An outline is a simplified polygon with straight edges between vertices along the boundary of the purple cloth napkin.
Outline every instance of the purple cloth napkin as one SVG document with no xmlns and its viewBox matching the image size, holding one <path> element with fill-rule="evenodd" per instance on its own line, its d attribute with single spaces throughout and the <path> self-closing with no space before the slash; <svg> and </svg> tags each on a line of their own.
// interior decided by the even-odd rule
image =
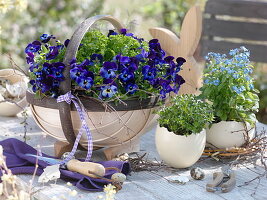
<svg viewBox="0 0 267 200">
<path fill-rule="evenodd" d="M 37 151 L 32 147 L 21 141 L 13 138 L 4 140 L 0 142 L 4 150 L 4 154 L 6 157 L 7 166 L 11 170 L 13 174 L 33 174 L 35 167 L 36 158 L 24 155 L 27 154 L 32 154 L 37 155 Z M 67 171 L 69 170 L 60 169 L 61 174 L 60 178 L 66 181 L 70 182 L 78 188 L 81 189 L 91 191 L 102 191 L 104 186 L 111 183 L 105 180 L 93 178 L 75 172 Z M 116 161 L 102 161 L 104 162 L 97 162 L 101 164 L 105 167 L 115 167 L 119 169 L 126 175 L 130 172 L 130 166 L 128 162 Z M 43 161 L 38 160 L 38 164 L 37 175 L 41 175 L 45 167 L 50 165 Z M 111 178 L 112 174 L 116 173 L 116 170 L 107 170 L 104 178 Z M 55 158 L 44 154 L 42 156 L 53 158 Z M 2 176 L 1 171 L 0 176 Z"/>
</svg>

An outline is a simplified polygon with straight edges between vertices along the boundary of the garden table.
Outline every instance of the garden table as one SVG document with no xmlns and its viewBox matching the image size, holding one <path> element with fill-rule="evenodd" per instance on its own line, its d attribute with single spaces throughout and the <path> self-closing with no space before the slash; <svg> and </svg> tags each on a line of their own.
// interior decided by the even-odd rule
<svg viewBox="0 0 267 200">
<path fill-rule="evenodd" d="M 225 164 L 221 161 L 217 161 L 212 158 L 203 158 L 192 167 L 201 167 L 204 171 L 206 175 L 204 179 L 199 181 L 190 178 L 190 168 L 184 169 L 176 169 L 164 167 L 157 171 L 151 171 L 133 172 L 129 175 L 121 190 L 115 196 L 116 200 L 176 200 L 180 199 L 209 200 L 248 200 L 252 199 L 267 200 L 267 180 L 266 176 L 251 182 L 247 185 L 240 187 L 235 187 L 230 193 L 212 193 L 206 192 L 205 185 L 211 180 L 213 172 L 220 171 L 220 168 Z M 90 192 L 78 190 L 73 186 L 67 186 L 66 182 L 60 180 L 43 185 L 37 183 L 37 176 L 34 182 L 34 189 L 39 191 L 34 195 L 34 199 L 39 200 L 50 200 L 61 199 L 73 200 L 79 198 L 79 200 L 97 200 L 100 195 L 104 196 L 104 192 Z M 38 144 L 41 145 L 42 151 L 53 156 L 53 145 L 56 140 L 48 136 L 44 138 L 41 130 L 35 123 L 31 115 L 30 111 L 27 111 L 28 115 L 27 122 L 27 143 L 36 148 Z M 23 140 L 25 126 L 23 122 L 24 117 L 20 114 L 16 117 L 0 117 L 0 139 L 15 138 Z M 237 186 L 244 185 L 245 182 L 249 181 L 263 173 L 265 170 L 258 162 L 255 164 L 250 163 L 241 165 L 236 169 L 237 181 Z M 149 159 L 160 159 L 156 151 L 154 140 L 154 128 L 142 137 L 141 144 L 141 150 L 140 154 L 149 153 Z M 178 175 L 188 176 L 190 181 L 183 185 L 168 182 L 167 178 L 179 176 Z M 94 152 L 93 158 L 95 161 L 105 159 L 103 152 L 100 150 Z M 32 177 L 31 175 L 19 175 L 19 177 L 27 186 Z M 68 195 L 69 191 L 75 189 L 79 193 L 73 197 Z M 257 125 L 257 130 L 267 129 L 267 126 L 259 123 Z M 83 156 L 86 152 L 78 152 L 78 157 Z"/>
</svg>

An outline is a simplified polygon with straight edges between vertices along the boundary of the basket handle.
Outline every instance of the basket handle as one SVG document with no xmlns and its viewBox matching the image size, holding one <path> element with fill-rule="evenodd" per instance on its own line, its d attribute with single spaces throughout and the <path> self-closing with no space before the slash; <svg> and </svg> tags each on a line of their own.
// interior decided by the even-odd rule
<svg viewBox="0 0 267 200">
<path fill-rule="evenodd" d="M 71 38 L 68 46 L 66 50 L 66 52 L 63 63 L 66 65 L 64 66 L 69 66 L 70 61 L 74 58 L 75 58 L 82 39 L 88 30 L 92 25 L 98 21 L 103 20 L 110 22 L 119 32 L 123 27 L 122 24 L 115 18 L 109 15 L 98 15 L 87 19 L 81 23 L 77 29 L 76 29 Z M 64 72 L 65 79 L 66 80 L 61 83 L 61 88 L 63 93 L 70 91 L 71 87 L 70 89 L 71 84 L 69 74 L 69 68 L 67 68 Z"/>
<path fill-rule="evenodd" d="M 70 40 L 68 47 L 67 47 L 65 56 L 63 62 L 64 63 L 66 67 L 63 73 L 65 78 L 63 82 L 60 85 L 60 89 L 62 94 L 65 94 L 71 90 L 70 68 L 70 64 L 69 64 L 72 59 L 75 58 L 82 39 L 90 27 L 96 22 L 102 20 L 110 22 L 119 32 L 123 27 L 121 23 L 115 18 L 109 15 L 98 15 L 87 19 L 81 23 L 75 31 Z M 72 145 L 73 145 L 76 138 L 73 128 L 71 116 L 71 112 L 70 105 L 65 102 L 60 102 L 59 104 L 58 102 L 58 106 L 60 117 L 61 125 L 65 136 L 68 142 Z M 80 144 L 78 148 L 81 148 Z"/>
</svg>

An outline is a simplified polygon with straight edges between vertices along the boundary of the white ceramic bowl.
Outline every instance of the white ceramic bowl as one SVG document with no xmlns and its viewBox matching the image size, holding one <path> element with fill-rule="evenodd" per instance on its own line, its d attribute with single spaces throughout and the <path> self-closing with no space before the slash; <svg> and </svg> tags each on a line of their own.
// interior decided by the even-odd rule
<svg viewBox="0 0 267 200">
<path fill-rule="evenodd" d="M 218 148 L 226 148 L 239 147 L 243 145 L 246 141 L 246 135 L 244 123 L 240 122 L 230 121 L 223 121 L 214 124 L 210 127 L 212 128 L 207 128 L 207 141 L 208 145 L 209 143 Z M 251 128 L 250 124 L 246 122 L 247 129 L 249 130 L 248 135 L 249 139 L 251 140 L 255 135 L 255 128 Z"/>
<path fill-rule="evenodd" d="M 18 102 L 17 100 L 15 105 L 15 103 L 8 102 L 4 102 L 0 103 L 0 116 L 14 116 L 23 110 L 27 105 L 26 96 L 24 95 Z M 20 82 L 25 81 L 27 80 L 25 75 L 18 71 L 13 69 L 4 69 L 0 70 L 0 78 L 3 78 L 8 80 L 12 83 Z M 26 91 L 25 92 L 26 94 Z"/>
<path fill-rule="evenodd" d="M 204 150 L 206 141 L 206 134 L 205 130 L 198 134 L 194 134 L 186 136 L 177 135 L 158 125 L 156 131 L 156 138 L 155 138 L 157 150 L 162 160 L 166 162 L 169 165 L 175 168 L 184 168 L 192 166 L 201 156 Z"/>
</svg>

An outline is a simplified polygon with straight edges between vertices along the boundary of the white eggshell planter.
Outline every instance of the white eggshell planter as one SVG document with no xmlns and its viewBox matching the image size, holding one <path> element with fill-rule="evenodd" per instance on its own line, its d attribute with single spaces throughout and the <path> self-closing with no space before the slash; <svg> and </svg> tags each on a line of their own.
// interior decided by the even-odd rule
<svg viewBox="0 0 267 200">
<path fill-rule="evenodd" d="M 239 147 L 243 145 L 246 141 L 247 139 L 246 128 L 242 122 L 228 121 L 221 121 L 221 122 L 213 124 L 211 127 L 206 129 L 207 133 L 207 142 L 208 146 L 210 146 L 209 144 L 218 148 L 228 148 Z M 249 130 L 248 134 L 249 140 L 250 140 L 255 137 L 255 126 L 253 129 L 249 123 L 246 123 L 247 129 L 248 130 Z"/>
<path fill-rule="evenodd" d="M 20 100 L 16 101 L 16 104 L 11 102 L 1 102 L 0 105 L 0 116 L 14 116 L 20 112 L 28 105 L 25 94 L 23 94 Z M 9 80 L 12 84 L 25 81 L 25 84 L 27 84 L 26 82 L 27 80 L 25 76 L 20 72 L 16 70 L 12 69 L 3 69 L 1 70 L 0 71 L 0 78 L 3 78 Z M 26 89 L 25 92 L 26 94 Z"/>
<path fill-rule="evenodd" d="M 191 166 L 198 161 L 202 154 L 204 150 L 206 142 L 206 134 L 205 130 L 197 134 L 193 134 L 188 136 L 183 136 L 174 134 L 173 132 L 169 132 L 166 128 L 161 127 L 160 128 L 158 124 L 156 131 L 156 138 L 155 136 L 156 147 L 161 159 L 169 165 L 175 168 L 186 168 Z"/>
</svg>

